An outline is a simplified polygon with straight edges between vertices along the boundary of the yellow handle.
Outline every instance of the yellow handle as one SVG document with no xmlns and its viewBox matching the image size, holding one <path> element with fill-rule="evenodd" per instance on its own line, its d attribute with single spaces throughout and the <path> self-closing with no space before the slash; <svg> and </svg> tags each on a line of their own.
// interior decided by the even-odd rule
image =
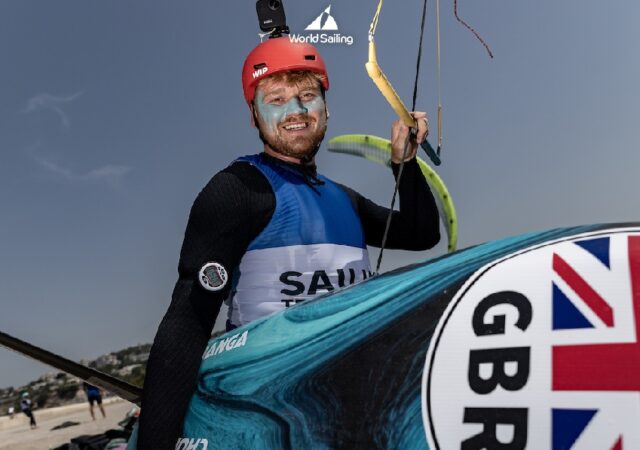
<svg viewBox="0 0 640 450">
<path fill-rule="evenodd" d="M 383 95 L 403 122 L 410 128 L 416 128 L 417 126 L 416 122 L 412 116 L 409 113 L 406 107 L 377 63 L 376 51 L 374 41 L 371 39 L 369 43 L 369 59 L 365 66 L 368 74 Z"/>
</svg>

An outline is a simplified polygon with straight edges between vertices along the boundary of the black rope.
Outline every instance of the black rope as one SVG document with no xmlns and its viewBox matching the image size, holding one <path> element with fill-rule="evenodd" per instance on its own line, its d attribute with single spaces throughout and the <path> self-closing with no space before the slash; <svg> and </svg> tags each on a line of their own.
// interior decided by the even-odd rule
<svg viewBox="0 0 640 450">
<path fill-rule="evenodd" d="M 377 275 L 379 272 L 385 247 L 389 232 L 395 203 L 404 166 L 404 160 L 406 157 L 407 151 L 410 145 L 410 139 L 411 135 L 408 133 L 405 143 L 402 160 L 400 164 L 398 175 L 396 181 L 389 212 L 387 218 L 380 251 L 378 256 L 375 273 Z"/>
<path fill-rule="evenodd" d="M 398 174 L 395 185 L 389 212 L 387 217 L 386 224 L 377 261 L 375 274 L 379 273 L 384 251 L 390 228 L 400 182 L 403 172 L 404 165 L 406 157 L 411 141 L 411 133 L 409 133 L 405 142 L 402 158 L 400 165 Z M 419 42 L 416 69 L 416 74 L 414 84 L 412 100 L 412 106 L 411 111 L 415 111 L 421 58 L 422 50 L 422 46 L 425 24 L 427 0 L 424 0 L 421 21 L 420 37 Z"/>
<path fill-rule="evenodd" d="M 416 74 L 414 84 L 413 94 L 412 101 L 412 106 L 411 111 L 415 111 L 416 105 L 417 94 L 417 90 L 419 78 L 419 74 L 421 59 L 423 39 L 425 24 L 426 12 L 427 4 L 427 0 L 424 0 L 422 13 L 421 20 L 421 24 L 419 44 L 418 51 L 417 59 Z"/>
</svg>

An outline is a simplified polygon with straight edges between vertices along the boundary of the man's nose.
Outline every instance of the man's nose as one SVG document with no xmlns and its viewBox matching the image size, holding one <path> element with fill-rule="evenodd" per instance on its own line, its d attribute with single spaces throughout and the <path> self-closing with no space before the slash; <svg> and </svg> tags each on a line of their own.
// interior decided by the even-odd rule
<svg viewBox="0 0 640 450">
<path fill-rule="evenodd" d="M 304 114 L 308 113 L 308 109 L 304 105 L 300 98 L 294 95 L 287 103 L 286 111 L 286 115 L 299 114 Z"/>
</svg>

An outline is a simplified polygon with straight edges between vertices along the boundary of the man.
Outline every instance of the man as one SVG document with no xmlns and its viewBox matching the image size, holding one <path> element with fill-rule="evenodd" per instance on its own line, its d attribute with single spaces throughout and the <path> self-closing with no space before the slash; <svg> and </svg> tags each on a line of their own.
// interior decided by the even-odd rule
<svg viewBox="0 0 640 450">
<path fill-rule="evenodd" d="M 30 420 L 30 428 L 35 429 L 37 426 L 35 416 L 32 410 L 32 402 L 29 396 L 29 392 L 23 392 L 21 400 L 20 405 L 22 411 Z"/>
<path fill-rule="evenodd" d="M 90 413 L 92 420 L 96 421 L 94 410 L 94 403 L 97 403 L 99 409 L 101 413 L 103 418 L 106 418 L 106 414 L 104 408 L 102 404 L 102 397 L 101 392 L 99 388 L 88 383 L 85 380 L 83 383 L 83 388 L 87 396 L 88 401 L 90 406 Z"/>
<path fill-rule="evenodd" d="M 190 398 L 194 391 L 201 358 L 223 299 L 230 303 L 227 324 L 229 330 L 319 294 L 360 281 L 371 275 L 366 245 L 381 246 L 388 211 L 348 188 L 317 174 L 314 157 L 325 134 L 329 114 L 324 96 L 329 84 L 324 62 L 315 48 L 307 44 L 291 43 L 287 37 L 271 39 L 257 46 L 246 59 L 243 70 L 243 89 L 251 114 L 251 124 L 258 129 L 265 150 L 260 154 L 241 158 L 214 176 L 197 197 L 191 210 L 179 263 L 179 275 L 169 308 L 159 327 L 148 362 L 137 449 L 173 449 L 182 429 L 182 423 Z M 417 146 L 426 136 L 428 129 L 425 113 L 415 112 L 418 125 L 417 139 L 411 141 L 400 186 L 400 212 L 395 212 L 387 243 L 389 248 L 421 250 L 434 246 L 439 240 L 439 225 L 436 204 L 415 160 Z M 392 126 L 393 172 L 396 176 L 410 130 L 398 120 Z"/>
</svg>

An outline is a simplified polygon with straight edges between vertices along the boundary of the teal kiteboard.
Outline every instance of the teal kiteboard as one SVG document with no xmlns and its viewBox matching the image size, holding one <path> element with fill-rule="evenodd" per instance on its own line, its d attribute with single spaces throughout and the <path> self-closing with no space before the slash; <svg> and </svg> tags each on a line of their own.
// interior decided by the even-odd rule
<svg viewBox="0 0 640 450">
<path fill-rule="evenodd" d="M 499 240 L 392 271 L 331 294 L 302 303 L 211 340 L 203 354 L 198 386 L 189 407 L 176 450 L 251 449 L 536 449 L 567 450 L 640 448 L 640 291 L 640 223 L 563 228 Z M 140 389 L 0 332 L 1 344 L 138 402 Z M 128 449 L 136 449 L 135 431 Z"/>
<path fill-rule="evenodd" d="M 191 402 L 176 449 L 521 449 L 527 448 L 570 449 L 594 448 L 589 440 L 603 441 L 601 448 L 640 448 L 640 437 L 636 429 L 640 419 L 638 371 L 640 367 L 640 224 L 582 226 L 529 234 L 488 243 L 386 273 L 340 291 L 302 303 L 211 340 L 203 356 L 198 385 Z M 136 449 L 134 437 L 128 449 Z"/>
</svg>

